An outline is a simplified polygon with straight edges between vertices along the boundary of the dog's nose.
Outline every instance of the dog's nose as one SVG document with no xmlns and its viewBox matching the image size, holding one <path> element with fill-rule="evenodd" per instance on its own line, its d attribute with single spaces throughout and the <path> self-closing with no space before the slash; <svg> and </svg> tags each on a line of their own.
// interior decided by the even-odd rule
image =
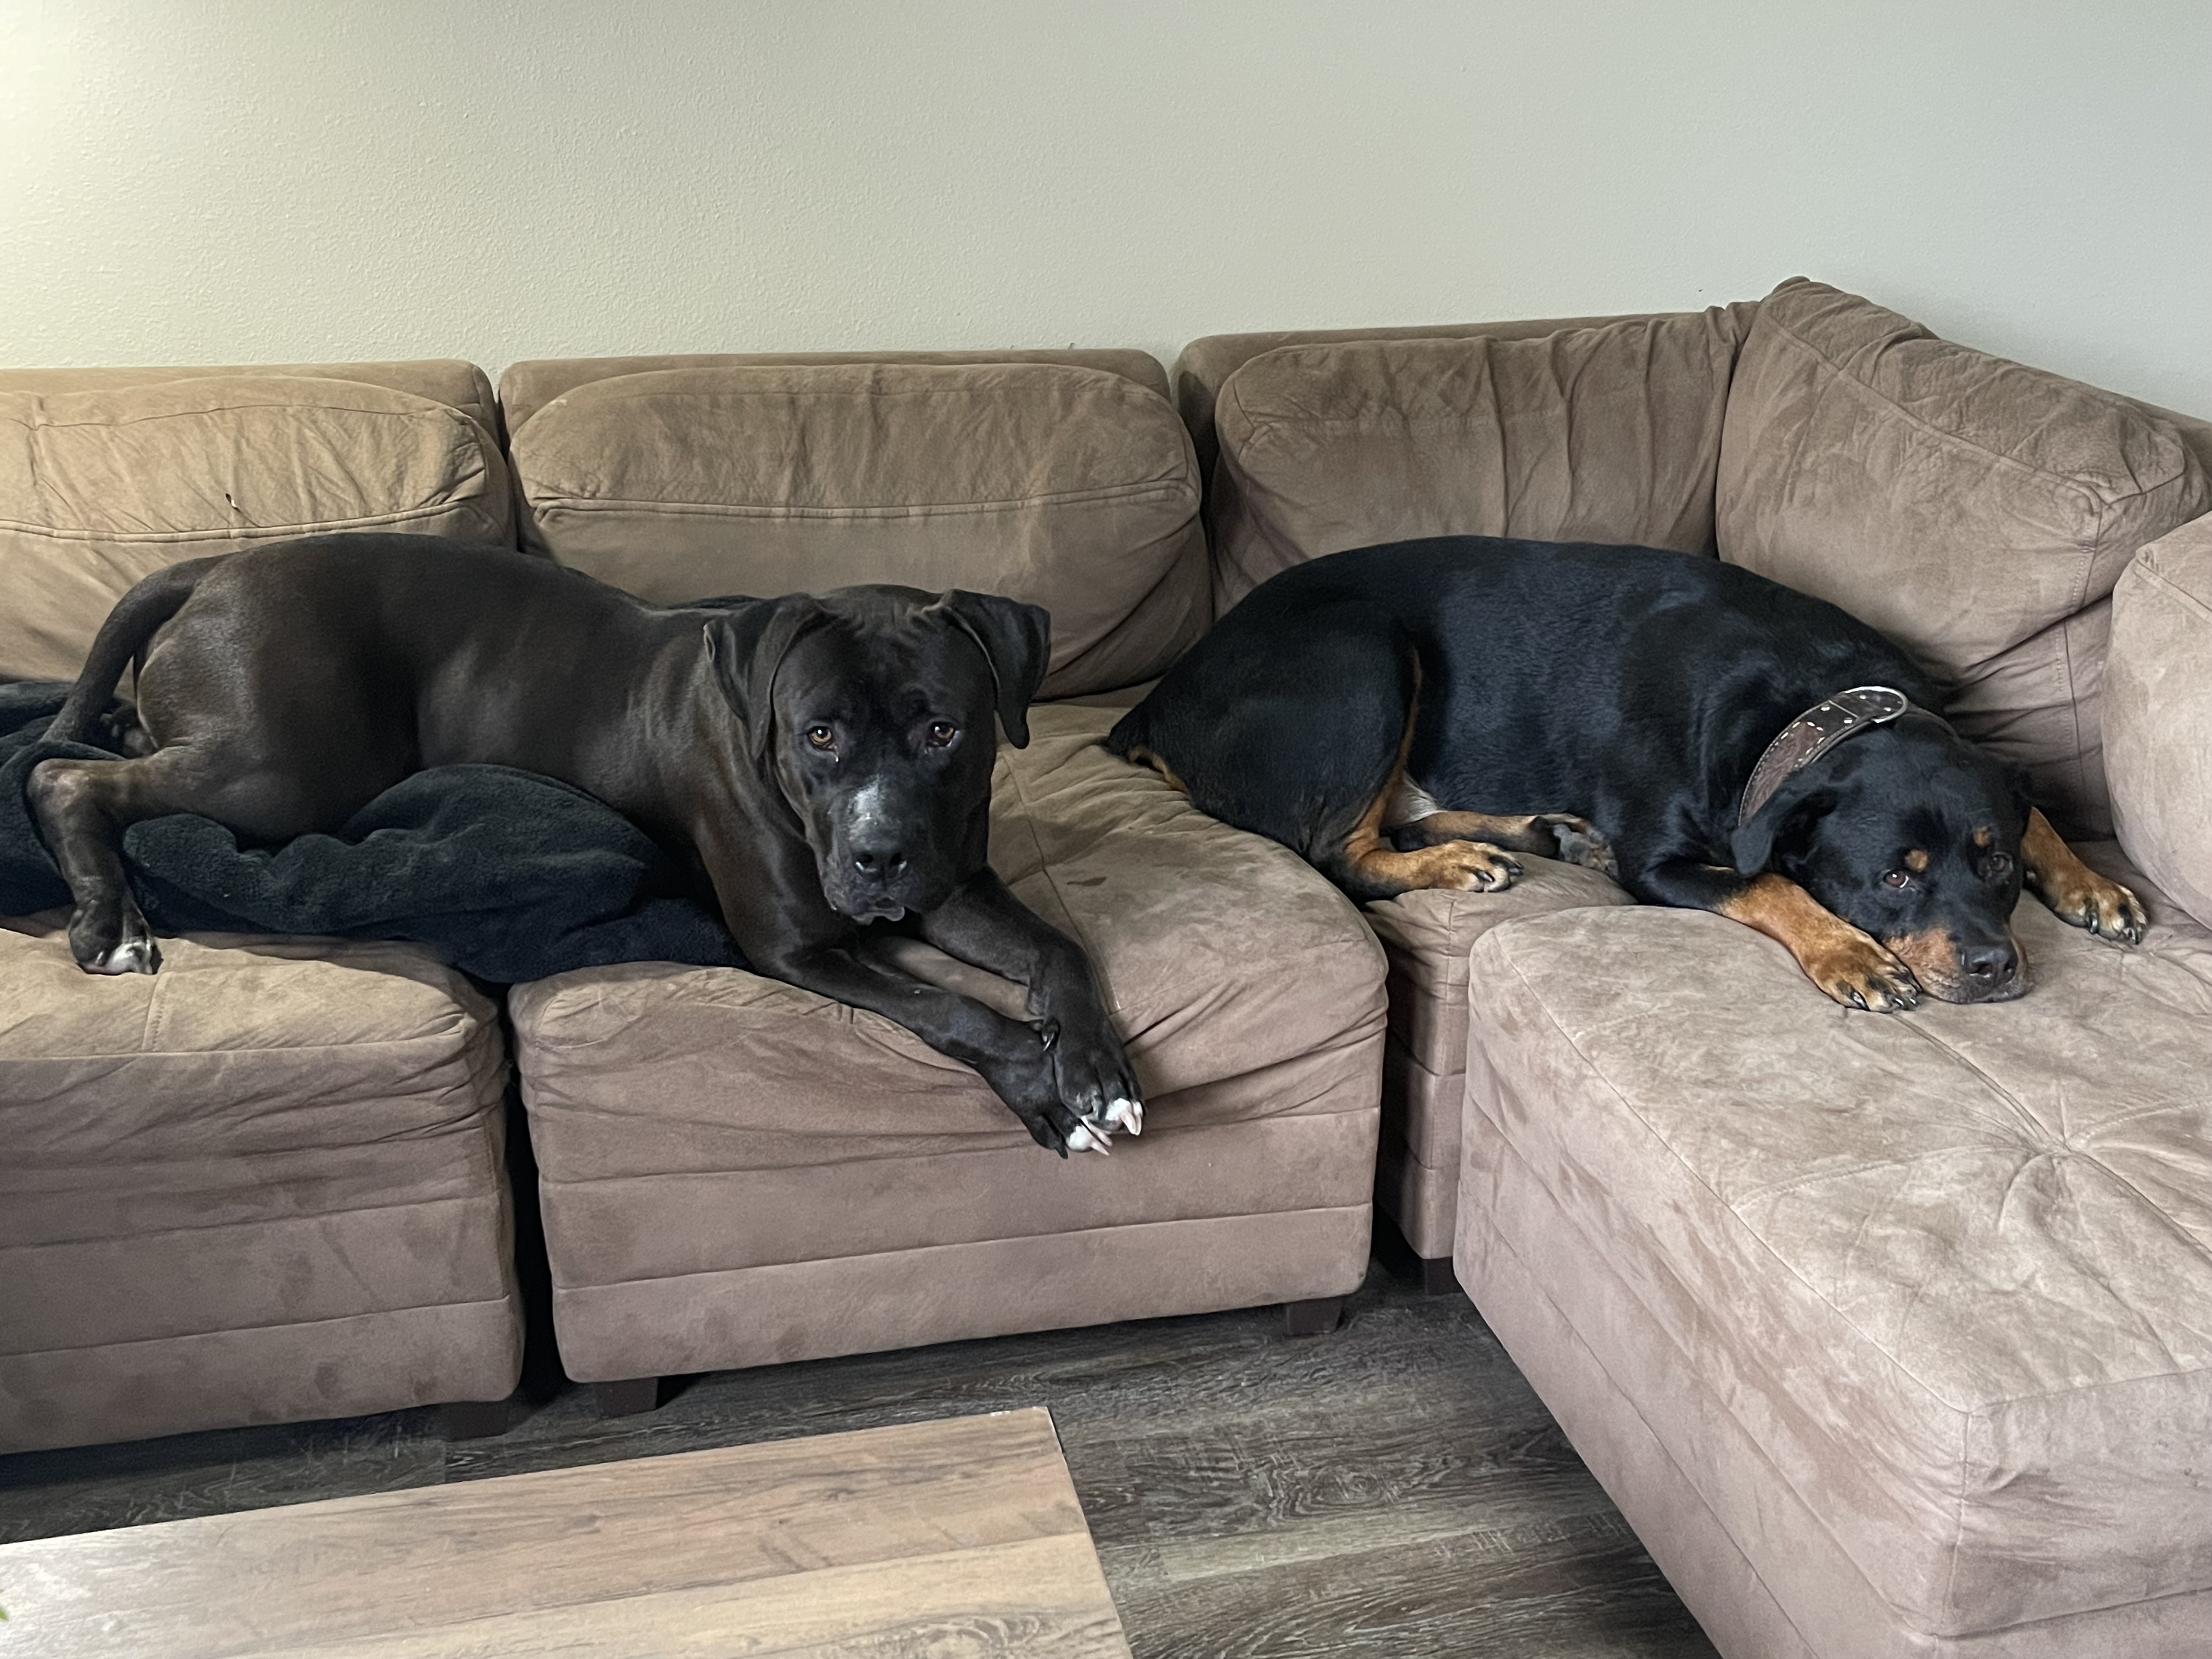
<svg viewBox="0 0 2212 1659">
<path fill-rule="evenodd" d="M 893 881 L 905 872 L 908 860 L 902 850 L 892 846 L 867 846 L 854 843 L 849 849 L 854 868 L 862 877 L 882 882 Z"/>
<path fill-rule="evenodd" d="M 2017 950 L 2008 943 L 1979 946 L 1962 952 L 1962 968 L 1967 978 L 1978 990 L 1997 991 L 2011 984 L 2020 970 Z"/>
</svg>

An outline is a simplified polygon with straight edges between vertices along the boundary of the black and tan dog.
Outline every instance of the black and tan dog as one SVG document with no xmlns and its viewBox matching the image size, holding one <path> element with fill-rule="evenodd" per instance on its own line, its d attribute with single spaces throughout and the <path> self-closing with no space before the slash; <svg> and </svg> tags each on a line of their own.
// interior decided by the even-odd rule
<svg viewBox="0 0 2212 1659">
<path fill-rule="evenodd" d="M 1040 608 L 989 595 L 878 586 L 690 609 L 658 609 L 542 557 L 416 536 L 319 537 L 177 565 L 147 578 L 117 603 L 49 736 L 67 740 L 88 730 L 134 658 L 143 752 L 122 761 L 47 760 L 31 775 L 31 808 L 76 902 L 68 934 L 75 960 L 91 973 L 155 972 L 160 953 L 126 884 L 118 840 L 129 823 L 171 812 L 198 812 L 264 843 L 335 827 L 406 775 L 434 766 L 482 762 L 536 772 L 580 787 L 639 824 L 690 870 L 756 969 L 891 1018 L 981 1073 L 1043 1146 L 1104 1152 L 1114 1129 L 1141 1130 L 1141 1095 L 1079 945 L 1021 905 L 986 863 L 996 717 L 1017 747 L 1027 743 L 1026 708 L 1046 670 L 1049 619 Z M 897 923 L 952 956 L 1026 985 L 1031 1020 L 1016 1019 L 902 971 L 883 951 L 877 923 Z"/>
<path fill-rule="evenodd" d="M 1249 594 L 1113 729 L 1108 748 L 1158 769 L 1206 812 L 1290 846 L 1359 900 L 1425 888 L 1502 888 L 1520 872 L 1512 851 L 1565 857 L 1608 870 L 1643 902 L 1715 911 L 1783 942 L 1820 988 L 1841 1003 L 1881 1011 L 1911 1007 L 1923 990 L 1948 1001 L 2016 997 L 2028 982 L 2008 919 L 2026 881 L 2062 919 L 2116 941 L 2139 942 L 2147 920 L 2134 896 L 2087 868 L 2027 800 L 2021 777 L 1963 739 L 1936 714 L 1938 691 L 1896 647 L 1838 608 L 1715 560 L 1649 549 L 1447 537 L 1340 553 L 1285 571 Z"/>
</svg>

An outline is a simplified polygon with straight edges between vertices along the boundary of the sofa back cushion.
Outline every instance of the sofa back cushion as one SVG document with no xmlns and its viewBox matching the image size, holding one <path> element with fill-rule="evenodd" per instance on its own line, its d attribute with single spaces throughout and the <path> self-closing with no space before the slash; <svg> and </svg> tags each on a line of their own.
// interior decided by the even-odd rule
<svg viewBox="0 0 2212 1659">
<path fill-rule="evenodd" d="M 1217 599 L 1224 607 L 1281 568 L 1344 549 L 1420 537 L 1466 533 L 1647 544 L 1711 552 L 1714 483 L 1729 377 L 1742 323 L 1739 313 L 1719 307 L 1701 313 L 1633 318 L 1537 337 L 1357 340 L 1286 345 L 1253 357 L 1223 382 L 1214 416 L 1220 455 L 1214 507 Z"/>
<path fill-rule="evenodd" d="M 1721 556 L 1838 604 L 1893 638 L 1954 690 L 1948 710 L 1960 732 L 2028 769 L 2038 800 L 2068 832 L 2096 836 L 2111 833 L 2097 706 L 2115 582 L 2139 546 L 2212 507 L 2204 470 L 2169 422 L 2113 394 L 1942 341 L 1900 316 L 1824 285 L 1793 278 L 1760 304 L 1738 364 L 1723 441 L 1716 524 Z"/>
<path fill-rule="evenodd" d="M 493 431 L 491 391 L 481 372 L 465 363 L 436 362 L 234 368 L 0 371 L 0 678 L 72 678 L 112 605 L 141 578 L 174 562 L 319 532 L 355 529 L 430 534 L 512 544 L 512 486 Z"/>
<path fill-rule="evenodd" d="M 657 603 L 678 604 L 727 593 L 776 594 L 872 582 L 996 592 L 1037 604 L 1053 613 L 1053 651 L 1046 696 L 1106 690 L 1158 675 L 1210 622 L 1199 483 L 1189 438 L 1167 401 L 1158 364 L 1132 353 L 1151 374 L 1030 355 L 1027 361 L 714 359 L 577 380 L 514 423 L 511 447 L 525 501 L 525 544 Z M 502 390 L 525 396 L 551 367 L 526 364 L 510 371 Z"/>
<path fill-rule="evenodd" d="M 2106 670 L 2102 729 L 2117 834 L 2131 861 L 2197 920 L 2212 927 L 2212 516 L 2207 516 L 2142 549 L 2124 571 L 2113 593 L 2112 641 Z"/>
</svg>

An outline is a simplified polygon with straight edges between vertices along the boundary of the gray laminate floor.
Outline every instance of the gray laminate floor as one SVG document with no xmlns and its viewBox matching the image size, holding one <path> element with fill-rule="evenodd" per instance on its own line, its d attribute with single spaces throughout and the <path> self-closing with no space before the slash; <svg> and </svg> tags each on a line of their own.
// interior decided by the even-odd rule
<svg viewBox="0 0 2212 1659">
<path fill-rule="evenodd" d="M 1049 1407 L 1132 1646 L 1139 1659 L 1486 1656 L 1510 1659 L 1688 1659 L 1713 1650 L 1465 1298 L 1422 1297 L 1376 1269 L 1336 1334 L 1291 1340 L 1273 1310 L 1133 1323 L 699 1377 L 653 1414 L 599 1420 L 588 1390 L 545 1381 L 545 1399 L 499 1438 L 447 1444 L 428 1411 L 301 1426 L 200 1434 L 116 1447 L 0 1457 L 0 1541 L 1030 1404 Z"/>
</svg>

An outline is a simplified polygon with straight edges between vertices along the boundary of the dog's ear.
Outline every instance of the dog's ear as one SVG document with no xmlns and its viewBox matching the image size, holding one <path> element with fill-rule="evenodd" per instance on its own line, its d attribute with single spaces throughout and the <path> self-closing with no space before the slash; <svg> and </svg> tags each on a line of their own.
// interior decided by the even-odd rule
<svg viewBox="0 0 2212 1659">
<path fill-rule="evenodd" d="M 1024 748 L 1030 739 L 1025 714 L 1046 672 L 1049 657 L 1050 613 L 1037 606 L 1000 596 L 951 589 L 926 609 L 944 614 L 975 640 L 987 659 L 996 686 L 996 713 L 1012 745 Z"/>
<path fill-rule="evenodd" d="M 764 759 L 774 723 L 773 688 L 776 671 L 797 638 L 826 615 L 812 597 L 801 594 L 776 599 L 729 601 L 726 611 L 708 620 L 702 627 L 706 647 L 721 691 L 746 728 L 749 754 L 757 765 Z"/>
<path fill-rule="evenodd" d="M 1834 793 L 1814 777 L 1802 771 L 1788 778 L 1752 817 L 1735 829 L 1729 840 L 1733 867 L 1746 876 L 1756 876 L 1765 869 L 1779 851 L 1785 854 L 1802 842 L 1807 828 L 1835 806 Z"/>
<path fill-rule="evenodd" d="M 2017 821 L 2024 831 L 2035 809 L 2029 775 L 2024 767 L 2007 763 L 2003 768 L 2005 786 L 2014 807 Z"/>
</svg>

